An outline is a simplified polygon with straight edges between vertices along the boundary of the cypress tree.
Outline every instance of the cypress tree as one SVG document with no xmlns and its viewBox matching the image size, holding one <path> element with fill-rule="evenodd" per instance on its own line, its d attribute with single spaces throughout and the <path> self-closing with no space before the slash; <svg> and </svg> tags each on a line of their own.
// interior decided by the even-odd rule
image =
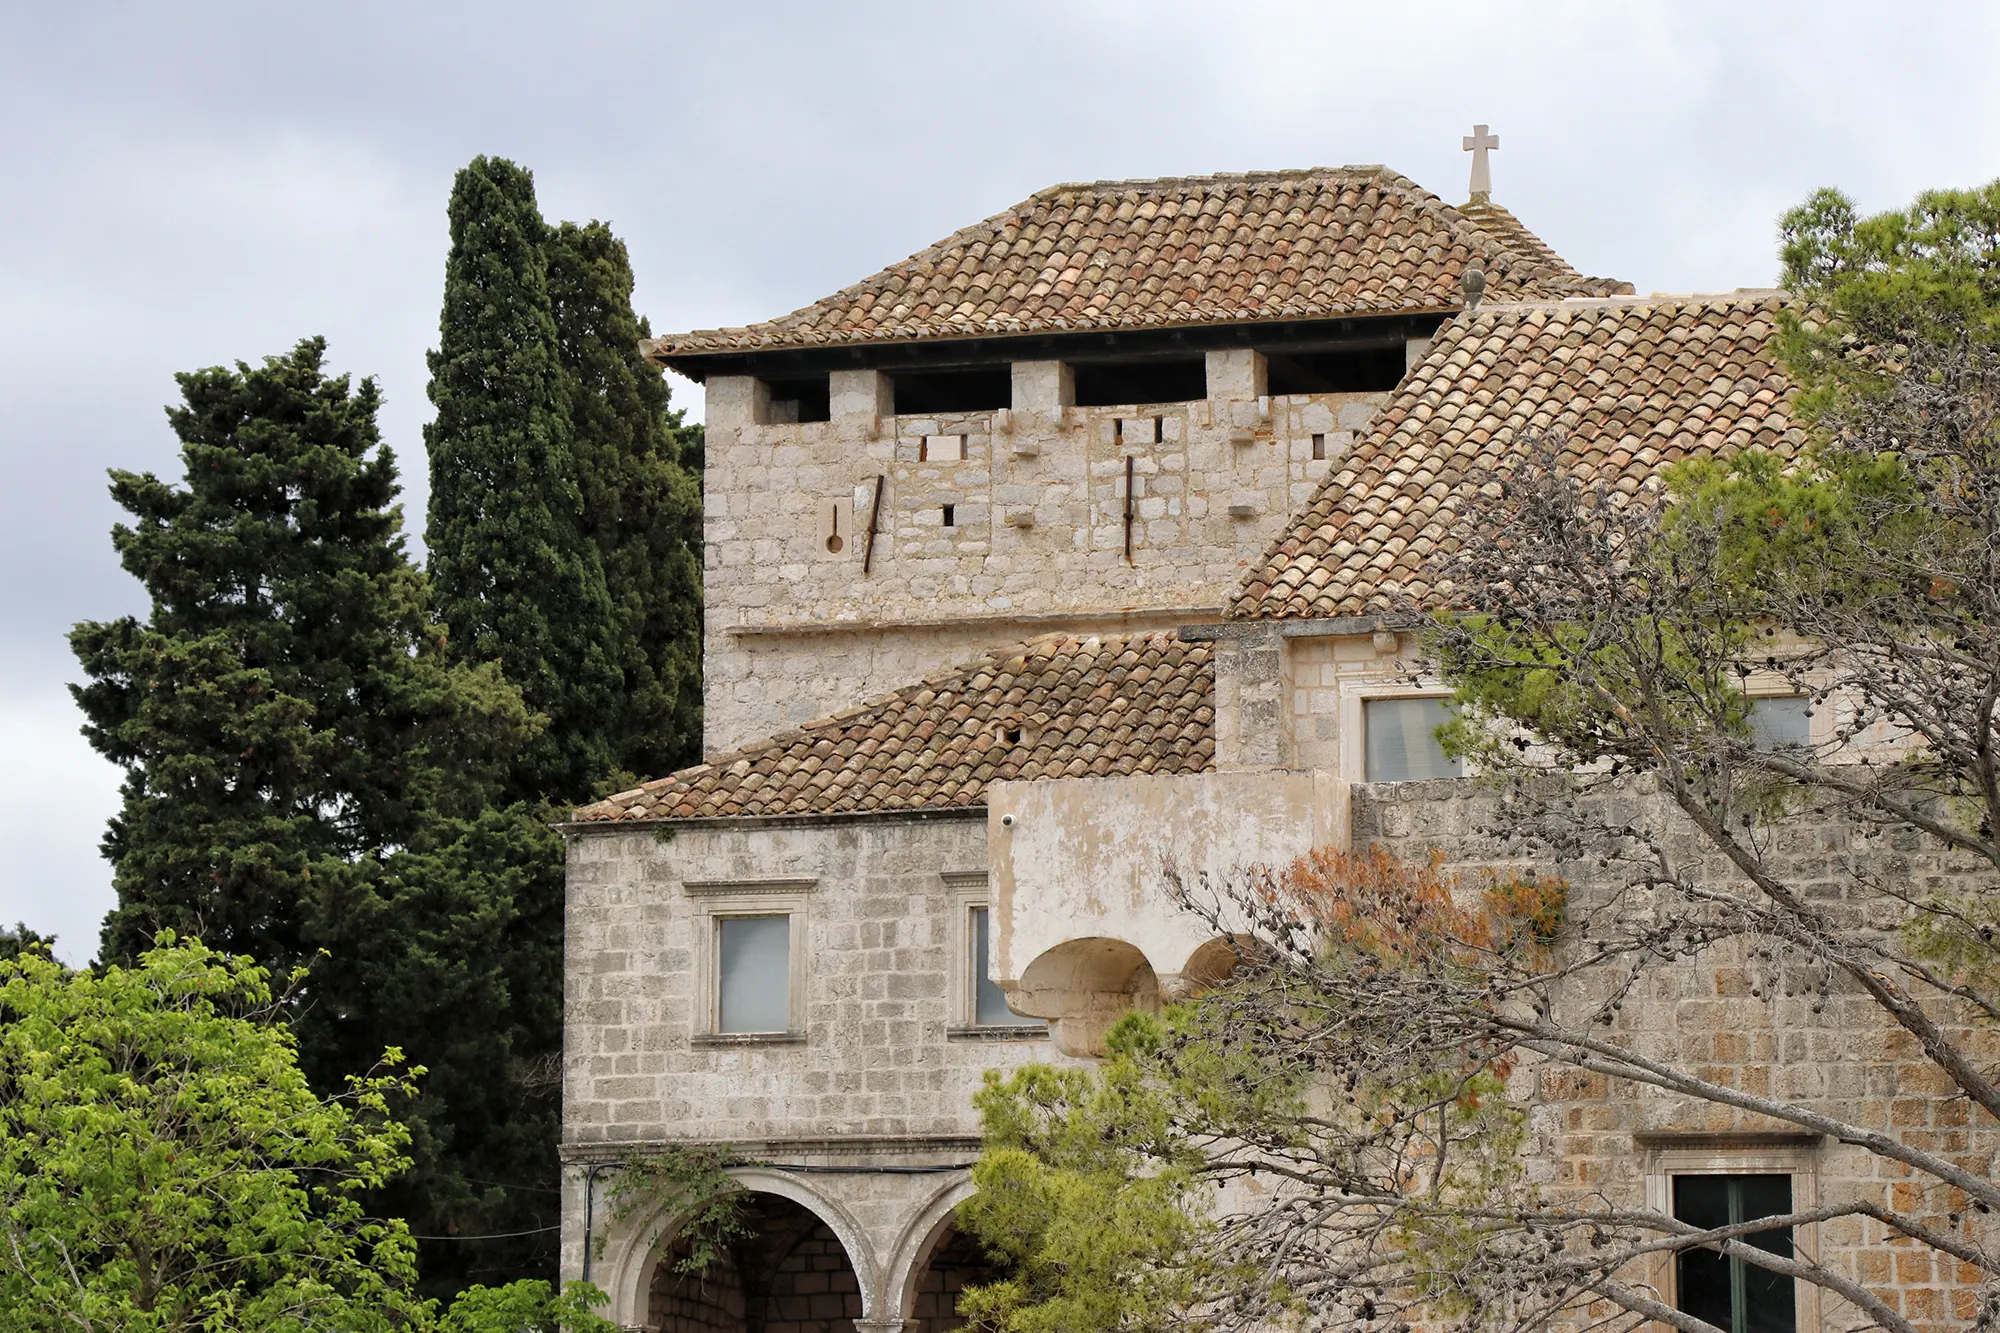
<svg viewBox="0 0 2000 1333">
<path fill-rule="evenodd" d="M 700 484 L 683 464 L 690 453 L 699 461 L 699 428 L 684 426 L 662 375 L 640 355 L 639 342 L 650 330 L 631 308 L 633 277 L 627 249 L 606 224 L 560 224 L 551 231 L 546 248 L 548 283 L 566 380 L 570 427 L 583 503 L 584 531 L 598 552 L 614 612 L 621 699 L 611 736 L 613 761 L 620 770 L 649 777 L 697 762 L 700 754 L 701 652 Z"/>
<path fill-rule="evenodd" d="M 568 398 L 547 279 L 546 236 L 529 172 L 503 159 L 479 157 L 457 174 L 449 206 L 451 241 L 438 348 L 429 358 L 435 420 L 426 430 L 431 482 L 427 544 L 439 615 L 449 630 L 453 657 L 465 662 L 494 662 L 549 725 L 517 756 L 510 790 L 514 796 L 569 801 L 588 796 L 593 783 L 613 770 L 613 743 L 621 681 L 616 622 L 597 545 L 587 538 Z"/>
</svg>

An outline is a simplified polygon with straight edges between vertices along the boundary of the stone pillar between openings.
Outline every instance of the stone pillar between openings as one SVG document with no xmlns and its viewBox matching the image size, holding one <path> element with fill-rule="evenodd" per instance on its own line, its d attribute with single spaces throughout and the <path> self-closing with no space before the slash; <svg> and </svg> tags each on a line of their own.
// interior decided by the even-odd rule
<svg viewBox="0 0 2000 1333">
<path fill-rule="evenodd" d="M 762 381 L 750 376 L 711 376 L 704 385 L 704 419 L 706 430 L 711 433 L 764 422 L 769 419 L 771 400 L 769 387 Z"/>
<path fill-rule="evenodd" d="M 830 416 L 836 422 L 860 426 L 872 437 L 879 419 L 894 415 L 893 382 L 890 376 L 875 370 L 836 370 L 829 376 Z"/>
<path fill-rule="evenodd" d="M 1207 396 L 1212 401 L 1253 401 L 1268 396 L 1268 378 L 1266 358 L 1261 352 L 1247 348 L 1209 350 L 1206 354 Z"/>
<path fill-rule="evenodd" d="M 1054 360 L 1017 361 L 1012 364 L 1011 406 L 1015 413 L 1054 413 L 1075 403 L 1074 371 L 1068 363 Z"/>
</svg>

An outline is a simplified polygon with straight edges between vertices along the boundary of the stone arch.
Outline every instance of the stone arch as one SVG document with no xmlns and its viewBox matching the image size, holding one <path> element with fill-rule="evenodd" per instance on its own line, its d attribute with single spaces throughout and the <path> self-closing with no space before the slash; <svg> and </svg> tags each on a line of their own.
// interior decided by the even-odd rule
<svg viewBox="0 0 2000 1333">
<path fill-rule="evenodd" d="M 1175 978 L 1161 978 L 1162 989 L 1168 999 L 1177 1000 L 1193 998 L 1220 985 L 1234 973 L 1246 955 L 1260 946 L 1253 936 L 1246 935 L 1221 935 L 1208 940 L 1189 955 Z"/>
<path fill-rule="evenodd" d="M 664 1261 L 670 1264 L 687 1214 L 663 1207 L 638 1214 L 608 1232 L 595 1279 L 610 1298 L 604 1316 L 626 1327 L 647 1326 L 655 1276 Z M 754 1196 L 782 1199 L 811 1217 L 836 1243 L 854 1277 L 862 1320 L 875 1318 L 880 1269 L 866 1234 L 842 1205 L 799 1178 L 772 1168 L 748 1166 L 729 1170 L 728 1174 Z M 848 1331 L 836 1322 L 837 1333 Z"/>
<path fill-rule="evenodd" d="M 1070 1055 L 1103 1055 L 1105 1032 L 1130 1010 L 1157 1011 L 1160 1000 L 1160 983 L 1144 953 L 1127 941 L 1109 937 L 1089 937 L 1065 941 L 1043 952 L 1027 965 L 1008 997 L 1016 1012 L 1049 1020 L 1053 1044 Z"/>
<path fill-rule="evenodd" d="M 956 1207 L 975 1192 L 969 1176 L 961 1177 L 935 1192 L 899 1237 L 883 1306 L 903 1321 L 903 1333 L 951 1333 L 964 1325 L 956 1313 L 957 1298 L 966 1286 L 991 1281 L 1004 1275 L 1004 1270 L 990 1260 L 972 1237 L 956 1227 Z"/>
<path fill-rule="evenodd" d="M 898 1237 L 892 1254 L 882 1301 L 883 1310 L 899 1312 L 884 1317 L 907 1318 L 915 1293 L 914 1286 L 927 1259 L 944 1233 L 952 1227 L 956 1207 L 975 1192 L 969 1173 L 956 1177 L 932 1193 Z"/>
</svg>

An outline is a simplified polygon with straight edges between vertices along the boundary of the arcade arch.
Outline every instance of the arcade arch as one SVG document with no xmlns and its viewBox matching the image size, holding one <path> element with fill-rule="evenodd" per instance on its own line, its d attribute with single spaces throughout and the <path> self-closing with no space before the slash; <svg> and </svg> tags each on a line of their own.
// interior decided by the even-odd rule
<svg viewBox="0 0 2000 1333">
<path fill-rule="evenodd" d="M 678 1271 L 689 1251 L 686 1237 L 666 1244 L 655 1261 L 647 1292 L 645 1324 L 661 1333 L 849 1333 L 864 1315 L 865 1274 L 857 1269 L 839 1235 L 819 1214 L 792 1198 L 753 1190 L 743 1205 L 742 1220 L 749 1234 L 731 1240 L 723 1254 L 702 1274 Z"/>
</svg>

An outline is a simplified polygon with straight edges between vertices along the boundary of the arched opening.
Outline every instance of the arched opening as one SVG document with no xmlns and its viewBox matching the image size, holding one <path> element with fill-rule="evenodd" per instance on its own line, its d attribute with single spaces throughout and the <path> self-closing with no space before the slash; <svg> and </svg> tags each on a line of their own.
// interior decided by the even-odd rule
<svg viewBox="0 0 2000 1333">
<path fill-rule="evenodd" d="M 1072 1055 L 1103 1055 L 1105 1033 L 1125 1014 L 1133 1010 L 1158 1011 L 1161 993 L 1155 973 L 1143 954 L 1133 944 L 1113 938 L 1093 937 L 1067 941 L 1043 952 L 1024 969 L 1008 1000 L 1016 1012 L 1049 1020 L 1052 1040 L 1059 1050 Z"/>
<path fill-rule="evenodd" d="M 993 1282 L 1006 1276 L 1008 1270 L 992 1261 L 970 1234 L 960 1231 L 955 1224 L 947 1223 L 940 1232 L 927 1259 L 912 1284 L 911 1310 L 903 1333 L 947 1333 L 967 1327 L 967 1322 L 958 1312 L 959 1297 L 967 1287 Z"/>
<path fill-rule="evenodd" d="M 1229 980 L 1249 958 L 1262 948 L 1256 938 L 1246 935 L 1216 937 L 1196 949 L 1183 966 L 1174 995 L 1175 1000 L 1192 998 L 1217 988 Z"/>
<path fill-rule="evenodd" d="M 661 1333 L 850 1333 L 863 1312 L 860 1281 L 835 1231 L 811 1211 L 787 1198 L 754 1192 L 744 1201 L 742 1219 L 750 1234 L 734 1239 L 706 1272 L 697 1274 L 678 1271 L 690 1253 L 690 1241 L 684 1238 L 662 1253 L 653 1275 L 648 1300 L 649 1324 Z"/>
</svg>

